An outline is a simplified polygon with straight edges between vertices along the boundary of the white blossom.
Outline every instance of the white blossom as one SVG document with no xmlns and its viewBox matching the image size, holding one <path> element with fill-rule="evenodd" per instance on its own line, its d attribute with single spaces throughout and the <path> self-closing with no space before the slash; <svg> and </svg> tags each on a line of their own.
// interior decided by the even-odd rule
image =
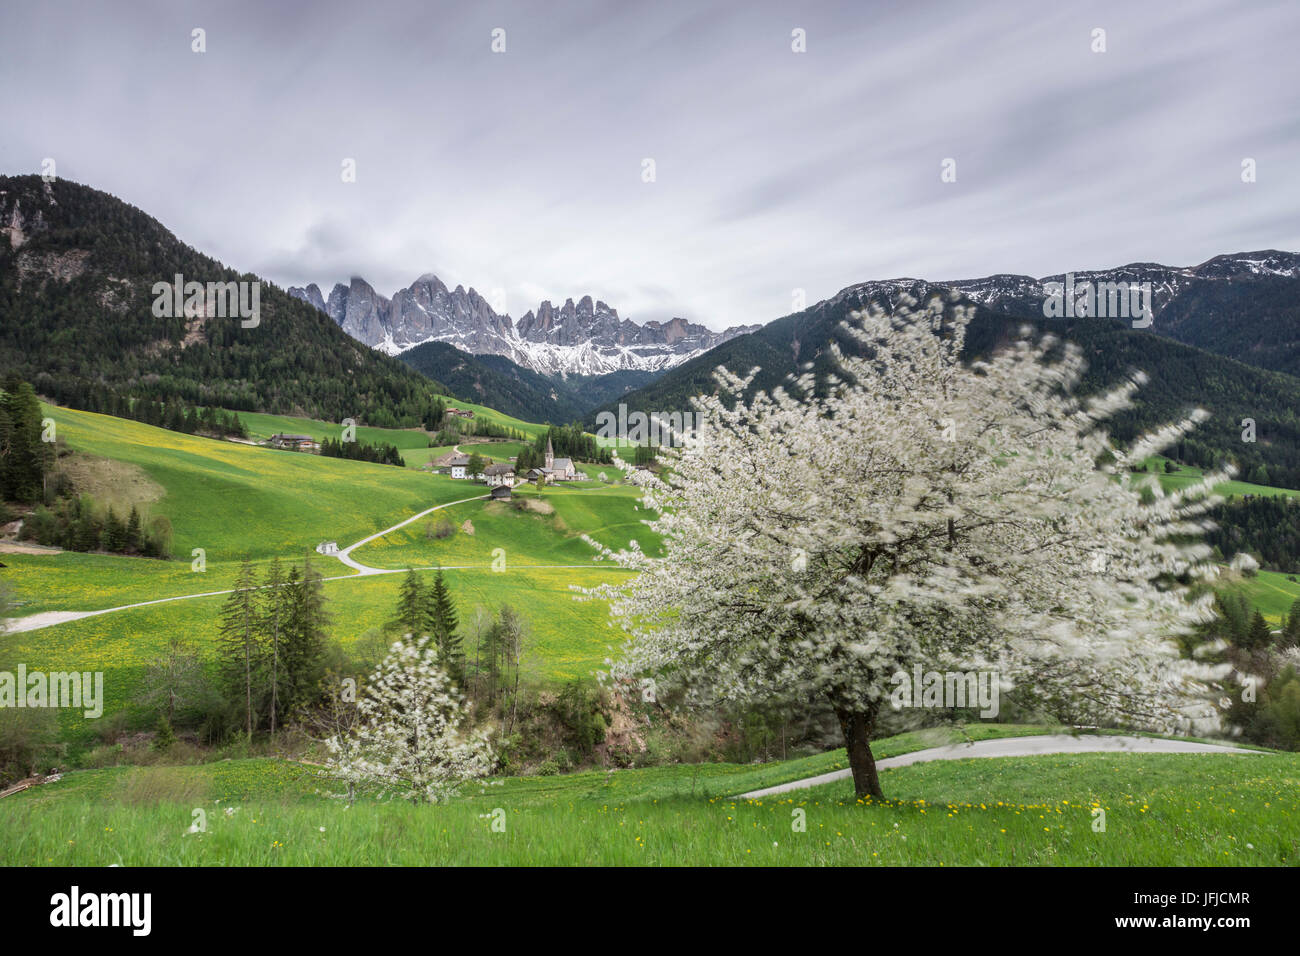
<svg viewBox="0 0 1300 956">
<path fill-rule="evenodd" d="M 783 387 L 740 400 L 753 378 L 717 370 L 720 393 L 694 400 L 705 426 L 684 448 L 660 450 L 669 468 L 662 477 L 622 465 L 658 518 L 648 522 L 663 540 L 664 556 L 652 557 L 636 546 L 600 554 L 639 574 L 585 593 L 605 600 L 632 640 L 612 674 L 668 673 L 725 701 L 821 694 L 840 712 L 873 715 L 889 692 L 888 676 L 918 663 L 938 671 L 991 669 L 1045 701 L 1067 702 L 1077 720 L 1120 720 L 1162 731 L 1213 726 L 1216 712 L 1207 694 L 1217 672 L 1180 655 L 1175 639 L 1211 616 L 1212 594 L 1189 598 L 1189 585 L 1214 574 L 1209 548 L 1199 542 L 1221 473 L 1173 494 L 1127 467 L 1177 440 L 1205 416 L 1198 410 L 1121 450 L 1100 425 L 1131 402 L 1142 376 L 1096 397 L 1074 396 L 1085 365 L 1077 346 L 1027 334 L 988 361 L 959 361 L 971 309 L 905 300 L 891 316 L 874 307 L 844 327 L 862 348 L 863 358 L 834 353 L 840 372 L 820 387 L 808 372 Z"/>
<path fill-rule="evenodd" d="M 459 694 L 438 661 L 436 647 L 427 635 L 412 642 L 410 634 L 393 644 L 387 656 L 370 679 L 364 696 L 358 703 L 358 722 L 353 734 L 331 736 L 326 742 L 330 755 L 329 765 L 334 775 L 348 784 L 350 797 L 359 783 L 378 784 L 386 791 L 418 801 L 436 802 L 453 796 L 461 782 L 487 775 L 493 767 L 494 757 L 484 734 L 461 732 L 463 716 Z"/>
</svg>

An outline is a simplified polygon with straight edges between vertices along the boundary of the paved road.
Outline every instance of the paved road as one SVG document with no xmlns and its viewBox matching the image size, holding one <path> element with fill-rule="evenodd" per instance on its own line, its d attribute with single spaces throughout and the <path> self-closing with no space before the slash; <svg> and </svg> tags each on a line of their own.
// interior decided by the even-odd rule
<svg viewBox="0 0 1300 956">
<path fill-rule="evenodd" d="M 1135 736 L 1056 734 L 996 739 L 931 748 L 877 761 L 877 770 L 885 770 L 929 761 L 1050 754 L 1098 752 L 1161 753 L 1229 753 L 1239 755 L 1256 754 L 1261 752 L 1231 746 Z M 845 769 L 741 794 L 741 799 L 753 799 L 821 785 L 851 777 L 851 770 Z"/>
</svg>

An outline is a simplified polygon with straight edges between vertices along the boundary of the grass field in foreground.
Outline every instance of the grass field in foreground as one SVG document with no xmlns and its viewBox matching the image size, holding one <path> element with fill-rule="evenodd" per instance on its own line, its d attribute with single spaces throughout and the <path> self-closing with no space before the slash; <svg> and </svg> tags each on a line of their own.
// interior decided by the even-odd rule
<svg viewBox="0 0 1300 956">
<path fill-rule="evenodd" d="M 767 800 L 745 801 L 721 795 L 842 759 L 842 752 L 760 767 L 705 765 L 585 774 L 586 788 L 563 788 L 567 778 L 529 778 L 470 788 L 467 797 L 436 807 L 364 799 L 349 807 L 322 795 L 332 788 L 312 768 L 267 760 L 242 760 L 192 767 L 121 768 L 76 773 L 0 802 L 0 859 L 15 865 L 548 865 L 628 864 L 637 865 L 1294 865 L 1300 862 L 1300 755 L 1087 754 L 946 761 L 882 771 L 886 804 L 857 803 L 847 781 Z M 891 738 L 874 745 L 881 756 L 918 748 L 922 741 Z M 187 834 L 197 808 L 205 812 L 207 831 Z M 1016 735 L 1041 728 L 990 728 L 989 734 Z M 1105 811 L 1105 832 L 1095 831 L 1095 807 Z"/>
</svg>

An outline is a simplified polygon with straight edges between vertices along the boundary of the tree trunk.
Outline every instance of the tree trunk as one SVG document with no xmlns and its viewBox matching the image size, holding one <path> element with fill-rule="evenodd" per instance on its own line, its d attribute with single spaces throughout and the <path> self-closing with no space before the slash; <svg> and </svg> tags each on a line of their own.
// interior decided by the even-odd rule
<svg viewBox="0 0 1300 956">
<path fill-rule="evenodd" d="M 246 678 L 246 701 L 247 709 L 246 716 L 247 738 L 251 743 L 252 719 L 251 696 L 251 650 L 248 643 L 250 639 L 246 631 L 245 638 Z"/>
<path fill-rule="evenodd" d="M 274 743 L 276 731 L 277 708 L 278 700 L 278 621 L 274 624 L 273 645 L 273 666 L 270 722 L 271 738 Z"/>
<path fill-rule="evenodd" d="M 868 796 L 877 799 L 884 799 L 870 745 L 870 736 L 874 727 L 877 707 L 873 706 L 866 712 L 836 708 L 836 714 L 840 722 L 854 782 L 855 794 L 859 800 Z"/>
</svg>

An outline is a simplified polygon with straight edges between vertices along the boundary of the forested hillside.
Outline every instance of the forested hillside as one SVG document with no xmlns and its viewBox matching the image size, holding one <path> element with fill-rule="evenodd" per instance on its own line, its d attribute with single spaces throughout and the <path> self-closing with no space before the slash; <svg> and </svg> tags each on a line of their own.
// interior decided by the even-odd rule
<svg viewBox="0 0 1300 956">
<path fill-rule="evenodd" d="M 1025 322 L 1074 341 L 1083 349 L 1089 365 L 1084 387 L 1093 391 L 1114 383 L 1134 370 L 1144 371 L 1151 381 L 1139 391 L 1137 407 L 1111 420 L 1111 434 L 1126 441 L 1146 428 L 1174 419 L 1194 407 L 1204 407 L 1212 416 L 1172 453 L 1185 463 L 1205 467 L 1227 459 L 1235 462 L 1249 481 L 1283 487 L 1300 487 L 1300 378 L 1256 368 L 1222 356 L 1133 329 L 1117 320 L 1080 318 L 1060 320 L 1006 315 L 978 307 L 967 337 L 967 355 L 983 356 L 1010 340 Z M 853 351 L 855 343 L 838 328 L 854 311 L 865 307 L 869 297 L 850 290 L 806 310 L 774 321 L 753 334 L 741 336 L 675 369 L 623 398 L 630 409 L 661 413 L 689 409 L 690 396 L 715 390 L 712 372 L 720 364 L 740 373 L 758 367 L 753 388 L 771 389 L 808 362 L 822 377 L 832 369 L 829 344 L 836 340 L 844 350 Z M 1255 442 L 1243 441 L 1243 418 L 1255 421 Z M 613 411 L 617 403 L 610 401 L 604 407 Z M 595 412 L 586 417 L 594 426 Z"/>
<path fill-rule="evenodd" d="M 240 274 L 185 244 L 144 212 L 106 193 L 71 182 L 26 176 L 0 178 L 0 370 L 17 372 L 33 384 L 38 393 L 73 407 L 109 412 L 130 399 L 302 415 L 336 422 L 348 416 L 376 426 L 414 425 L 425 418 L 434 396 L 447 391 L 399 362 L 359 344 L 318 311 L 263 279 L 260 283 L 258 325 L 246 328 L 240 318 L 207 315 L 155 317 L 153 286 L 181 275 L 188 282 L 258 282 L 257 275 Z"/>
<path fill-rule="evenodd" d="M 526 420 L 558 424 L 580 419 L 591 409 L 620 396 L 631 389 L 652 382 L 661 372 L 640 370 L 622 370 L 601 375 L 564 377 L 544 375 L 523 367 L 504 356 L 489 354 L 471 355 L 448 343 L 428 342 L 410 349 L 399 356 L 400 360 L 422 374 L 434 380 L 462 399 L 489 406 L 506 414 Z"/>
<path fill-rule="evenodd" d="M 531 421 L 562 422 L 580 418 L 585 411 L 562 386 L 538 373 L 522 367 L 501 356 L 469 354 L 448 343 L 428 342 L 402 353 L 398 358 L 417 372 L 441 383 L 458 396 L 466 400 L 491 407 L 508 415 Z"/>
</svg>

